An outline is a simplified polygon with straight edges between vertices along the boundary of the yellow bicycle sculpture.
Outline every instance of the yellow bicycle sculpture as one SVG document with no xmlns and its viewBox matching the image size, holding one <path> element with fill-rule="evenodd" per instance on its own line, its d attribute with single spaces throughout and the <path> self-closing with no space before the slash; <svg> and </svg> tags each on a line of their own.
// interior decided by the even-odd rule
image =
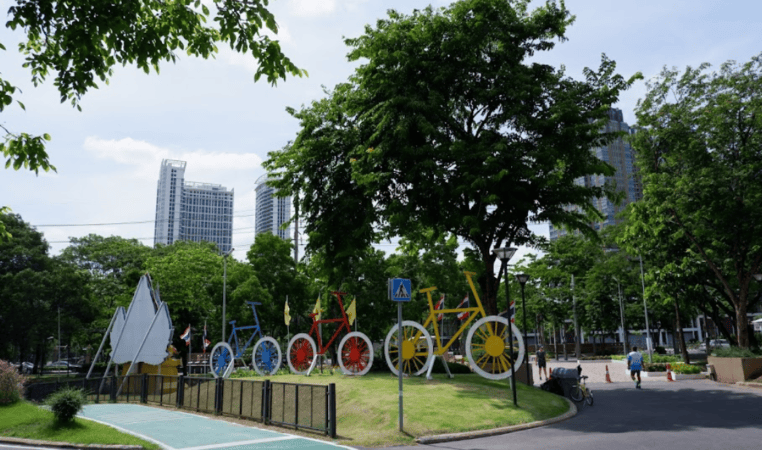
<svg viewBox="0 0 762 450">
<path fill-rule="evenodd" d="M 397 324 L 387 334 L 384 347 L 386 362 L 392 372 L 397 376 L 400 359 L 403 372 L 412 375 L 420 375 L 427 371 L 434 361 L 434 357 L 443 355 L 475 319 L 474 325 L 468 330 L 465 349 L 471 368 L 480 375 L 488 379 L 498 380 L 511 377 L 511 365 L 515 362 L 514 372 L 518 370 L 524 358 L 524 343 L 516 326 L 510 322 L 513 338 L 513 346 L 509 345 L 508 319 L 498 316 L 487 316 L 481 302 L 472 280 L 473 272 L 464 272 L 477 306 L 464 308 L 435 309 L 431 293 L 436 287 L 421 289 L 420 293 L 426 293 L 429 309 L 429 313 L 423 325 L 413 321 L 402 321 L 403 333 L 401 346 L 398 339 Z M 456 333 L 443 345 L 441 340 L 437 318 L 437 314 L 464 313 L 469 312 L 468 317 L 463 321 Z M 434 352 L 431 337 L 427 330 L 429 325 L 433 325 L 437 348 Z"/>
</svg>

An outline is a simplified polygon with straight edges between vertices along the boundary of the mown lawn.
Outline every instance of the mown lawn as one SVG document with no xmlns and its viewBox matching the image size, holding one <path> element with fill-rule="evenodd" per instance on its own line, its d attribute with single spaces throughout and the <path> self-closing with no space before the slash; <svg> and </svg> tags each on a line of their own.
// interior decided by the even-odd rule
<svg viewBox="0 0 762 450">
<path fill-rule="evenodd" d="M 113 428 L 94 422 L 77 418 L 73 423 L 66 425 L 57 424 L 52 413 L 33 404 L 25 401 L 20 401 L 13 404 L 0 406 L 0 435 L 21 438 L 26 438 L 49 441 L 85 444 L 107 444 L 140 445 L 147 449 L 160 449 L 158 445 L 121 432 Z"/>
<path fill-rule="evenodd" d="M 509 383 L 505 381 L 490 381 L 475 374 L 456 375 L 454 379 L 449 379 L 444 375 L 434 375 L 435 379 L 429 382 L 422 377 L 405 378 L 404 383 L 404 433 L 400 433 L 398 427 L 398 379 L 388 372 L 372 373 L 362 377 L 350 377 L 337 374 L 330 375 L 327 371 L 323 374 L 315 373 L 309 377 L 294 375 L 278 375 L 267 377 L 273 382 L 316 384 L 336 383 L 337 396 L 337 431 L 340 443 L 352 446 L 385 446 L 411 443 L 415 437 L 438 434 L 485 429 L 526 423 L 555 417 L 568 411 L 568 403 L 562 398 L 533 387 L 517 384 L 518 407 L 514 407 Z"/>
</svg>

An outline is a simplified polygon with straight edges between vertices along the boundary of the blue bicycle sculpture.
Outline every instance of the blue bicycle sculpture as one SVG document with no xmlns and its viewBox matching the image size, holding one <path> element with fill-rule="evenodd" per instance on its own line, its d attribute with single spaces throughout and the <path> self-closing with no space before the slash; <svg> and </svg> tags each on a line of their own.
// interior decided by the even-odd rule
<svg viewBox="0 0 762 450">
<path fill-rule="evenodd" d="M 241 359 L 255 336 L 261 337 L 254 346 L 252 353 L 252 367 L 259 375 L 273 375 L 280 367 L 282 355 L 278 343 L 271 337 L 262 335 L 261 329 L 256 310 L 256 306 L 262 303 L 250 302 L 245 302 L 251 306 L 256 324 L 248 326 L 235 327 L 236 320 L 228 322 L 234 327 L 227 343 L 223 342 L 216 344 L 211 353 L 209 362 L 212 373 L 216 377 L 228 378 L 233 371 L 235 359 Z M 244 346 L 240 348 L 237 331 L 253 330 L 253 333 Z"/>
</svg>

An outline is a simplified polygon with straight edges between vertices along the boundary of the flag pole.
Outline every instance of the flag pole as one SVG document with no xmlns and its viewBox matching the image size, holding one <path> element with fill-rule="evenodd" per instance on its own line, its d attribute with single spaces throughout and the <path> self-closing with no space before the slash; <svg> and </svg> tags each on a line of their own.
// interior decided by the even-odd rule
<svg viewBox="0 0 762 450">
<path fill-rule="evenodd" d="M 189 348 L 188 357 L 188 370 L 189 376 L 191 373 L 191 367 L 192 347 L 192 327 L 189 323 L 189 337 L 188 344 Z"/>
</svg>

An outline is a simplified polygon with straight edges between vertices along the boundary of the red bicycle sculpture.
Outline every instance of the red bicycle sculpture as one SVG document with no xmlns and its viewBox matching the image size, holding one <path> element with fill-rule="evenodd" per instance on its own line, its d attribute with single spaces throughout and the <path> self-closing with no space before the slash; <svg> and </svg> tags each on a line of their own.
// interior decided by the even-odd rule
<svg viewBox="0 0 762 450">
<path fill-rule="evenodd" d="M 348 375 L 365 375 L 371 368 L 374 354 L 371 341 L 364 333 L 351 331 L 350 324 L 342 300 L 342 296 L 347 294 L 343 292 L 334 291 L 330 293 L 337 297 L 341 312 L 342 318 L 316 320 L 317 313 L 311 313 L 310 317 L 314 320 L 309 333 L 298 333 L 289 342 L 287 349 L 288 356 L 287 361 L 291 371 L 296 374 L 309 375 L 314 368 L 318 356 L 324 355 L 327 350 L 344 329 L 347 333 L 340 342 L 338 349 L 339 356 L 338 361 L 343 374 Z M 339 325 L 328 342 L 324 347 L 320 333 L 319 324 L 337 323 Z M 316 336 L 317 346 L 312 336 Z"/>
</svg>

